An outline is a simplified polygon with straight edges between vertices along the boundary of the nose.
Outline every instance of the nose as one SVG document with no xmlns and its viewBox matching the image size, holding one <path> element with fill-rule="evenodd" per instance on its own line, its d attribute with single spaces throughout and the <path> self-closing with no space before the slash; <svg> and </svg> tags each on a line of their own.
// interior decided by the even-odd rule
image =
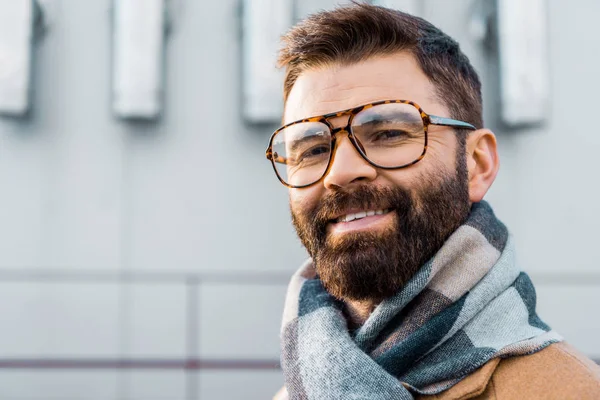
<svg viewBox="0 0 600 400">
<path fill-rule="evenodd" d="M 323 182 L 325 187 L 329 189 L 345 187 L 358 182 L 373 181 L 377 176 L 377 169 L 368 163 L 358 152 L 347 135 L 347 131 L 341 131 L 336 142 L 336 146 L 333 150 L 333 158 L 328 172 L 325 177 Z"/>
</svg>

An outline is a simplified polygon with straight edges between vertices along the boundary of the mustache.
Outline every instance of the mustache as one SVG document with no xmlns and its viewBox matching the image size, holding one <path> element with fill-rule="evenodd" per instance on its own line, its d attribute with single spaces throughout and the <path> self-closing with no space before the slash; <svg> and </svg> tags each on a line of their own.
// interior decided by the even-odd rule
<svg viewBox="0 0 600 400">
<path fill-rule="evenodd" d="M 314 222 L 318 225 L 325 224 L 347 213 L 348 210 L 353 209 L 371 210 L 396 208 L 410 205 L 411 201 L 410 195 L 408 191 L 398 187 L 394 188 L 372 187 L 363 185 L 351 190 L 343 189 L 337 189 L 325 195 L 311 213 Z"/>
</svg>

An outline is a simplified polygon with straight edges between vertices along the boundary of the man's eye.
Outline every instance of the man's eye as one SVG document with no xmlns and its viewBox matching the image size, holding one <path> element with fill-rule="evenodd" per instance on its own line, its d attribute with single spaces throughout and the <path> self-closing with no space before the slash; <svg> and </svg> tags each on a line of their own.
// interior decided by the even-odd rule
<svg viewBox="0 0 600 400">
<path fill-rule="evenodd" d="M 376 141 L 395 140 L 408 138 L 409 136 L 406 131 L 400 130 L 383 130 L 375 132 L 371 135 L 371 141 Z"/>
<path fill-rule="evenodd" d="M 318 146 L 315 146 L 303 152 L 299 158 L 299 162 L 308 162 L 312 161 L 316 159 L 320 159 L 328 155 L 329 151 L 329 146 L 322 145 Z"/>
</svg>

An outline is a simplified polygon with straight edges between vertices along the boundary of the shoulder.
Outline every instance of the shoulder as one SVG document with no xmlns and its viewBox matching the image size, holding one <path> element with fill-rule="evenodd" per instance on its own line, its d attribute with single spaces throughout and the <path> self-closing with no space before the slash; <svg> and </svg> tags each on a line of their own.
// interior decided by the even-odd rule
<svg viewBox="0 0 600 400">
<path fill-rule="evenodd" d="M 551 345 L 533 354 L 502 359 L 493 359 L 449 389 L 436 395 L 422 396 L 415 396 L 421 400 L 464 400 L 468 399 L 479 400 L 562 399 L 600 399 L 600 367 L 591 360 L 566 343 L 562 342 Z"/>
<path fill-rule="evenodd" d="M 527 398 L 563 398 L 594 399 L 600 398 L 600 367 L 567 343 L 562 342 L 551 345 L 535 354 L 504 359 L 500 362 L 491 377 L 487 390 L 488 398 L 508 399 Z"/>
</svg>

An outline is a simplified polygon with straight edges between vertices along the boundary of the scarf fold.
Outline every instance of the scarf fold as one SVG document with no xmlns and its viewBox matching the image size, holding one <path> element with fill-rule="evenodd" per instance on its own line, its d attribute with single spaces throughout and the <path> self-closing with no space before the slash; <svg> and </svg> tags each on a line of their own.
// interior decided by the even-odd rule
<svg viewBox="0 0 600 400">
<path fill-rule="evenodd" d="M 309 259 L 292 278 L 288 288 L 281 335 L 282 345 L 281 362 L 290 399 L 413 399 L 413 394 L 436 394 L 451 387 L 493 358 L 522 355 L 536 352 L 563 339 L 537 316 L 535 290 L 528 276 L 516 265 L 513 242 L 506 228 L 496 217 L 488 204 L 483 202 L 474 205 L 466 222 L 453 233 L 442 247 L 396 295 L 382 302 L 356 332 L 350 333 L 342 310 L 344 306 L 326 291 Z"/>
</svg>

